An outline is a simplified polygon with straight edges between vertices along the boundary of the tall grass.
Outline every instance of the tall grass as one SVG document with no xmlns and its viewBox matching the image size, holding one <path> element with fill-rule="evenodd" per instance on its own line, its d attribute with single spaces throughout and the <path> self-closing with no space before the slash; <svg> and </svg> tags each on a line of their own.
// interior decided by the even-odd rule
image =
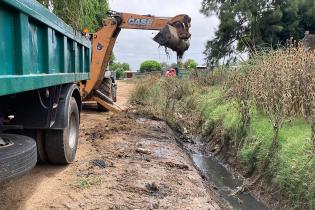
<svg viewBox="0 0 315 210">
<path fill-rule="evenodd" d="M 237 99 L 240 106 L 240 111 L 244 124 L 248 124 L 250 120 L 250 112 L 251 104 L 262 109 L 272 123 L 274 134 L 272 148 L 278 147 L 279 132 L 283 123 L 291 117 L 302 116 L 309 120 L 314 128 L 315 122 L 315 62 L 315 51 L 306 51 L 301 43 L 288 42 L 288 47 L 282 50 L 274 51 L 260 55 L 255 55 L 249 62 L 245 63 L 233 74 L 229 81 L 229 90 L 233 98 Z"/>
<path fill-rule="evenodd" d="M 253 56 L 248 62 L 242 64 L 236 69 L 215 70 L 207 75 L 181 80 L 174 78 L 145 78 L 139 82 L 131 98 L 131 102 L 138 106 L 138 110 L 158 116 L 168 121 L 179 123 L 194 132 L 209 133 L 209 128 L 220 124 L 226 137 L 234 147 L 238 168 L 245 176 L 250 177 L 256 176 L 260 177 L 259 181 L 266 189 L 272 187 L 276 195 L 281 197 L 284 209 L 315 209 L 315 160 L 314 149 L 315 139 L 314 135 L 315 123 L 315 51 L 305 51 L 302 45 L 291 41 L 285 49 Z"/>
<path fill-rule="evenodd" d="M 258 55 L 254 55 L 250 61 L 243 64 L 235 71 L 232 73 L 227 81 L 226 86 L 231 99 L 237 101 L 240 115 L 244 126 L 248 126 L 247 131 L 247 136 L 239 154 L 241 163 L 248 172 L 257 172 L 263 177 L 272 182 L 286 199 L 291 208 L 306 209 L 315 209 L 315 198 L 314 183 L 315 172 L 314 168 L 315 164 L 314 152 L 315 140 L 314 132 L 315 118 L 315 86 L 315 51 L 306 51 L 301 43 L 297 43 L 291 40 L 288 43 L 287 48 Z"/>
</svg>

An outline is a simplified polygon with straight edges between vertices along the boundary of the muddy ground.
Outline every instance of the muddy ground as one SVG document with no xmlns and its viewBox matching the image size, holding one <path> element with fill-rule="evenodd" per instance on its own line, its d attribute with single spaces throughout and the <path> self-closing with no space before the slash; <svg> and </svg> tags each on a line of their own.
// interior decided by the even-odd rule
<svg viewBox="0 0 315 210">
<path fill-rule="evenodd" d="M 76 161 L 68 166 L 60 166 L 40 165 L 25 175 L 0 185 L 0 209 L 193 209 L 210 210 L 223 208 L 220 200 L 194 167 L 190 159 L 175 141 L 174 134 L 164 122 L 137 117 L 128 113 L 114 114 L 105 112 L 101 113 L 97 111 L 95 105 L 89 103 L 82 115 L 80 142 Z M 133 87 L 132 83 L 123 82 L 119 86 L 118 99 L 121 107 L 126 107 L 128 97 Z"/>
</svg>

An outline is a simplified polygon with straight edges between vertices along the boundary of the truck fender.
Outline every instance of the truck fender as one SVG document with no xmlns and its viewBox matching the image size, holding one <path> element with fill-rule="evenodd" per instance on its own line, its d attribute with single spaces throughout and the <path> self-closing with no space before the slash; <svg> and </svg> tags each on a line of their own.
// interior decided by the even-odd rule
<svg viewBox="0 0 315 210">
<path fill-rule="evenodd" d="M 55 122 L 51 128 L 52 129 L 63 129 L 68 127 L 68 110 L 69 106 L 68 105 L 71 98 L 72 97 L 74 97 L 77 103 L 79 111 L 81 112 L 82 108 L 82 104 L 81 100 L 80 91 L 77 84 L 68 84 L 63 86 L 61 92 L 60 96 L 56 115 Z"/>
</svg>

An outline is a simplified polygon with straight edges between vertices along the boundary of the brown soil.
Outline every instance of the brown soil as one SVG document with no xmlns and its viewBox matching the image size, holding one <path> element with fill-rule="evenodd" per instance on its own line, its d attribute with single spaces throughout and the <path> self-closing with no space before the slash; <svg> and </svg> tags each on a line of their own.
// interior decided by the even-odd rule
<svg viewBox="0 0 315 210">
<path fill-rule="evenodd" d="M 117 80 L 118 86 L 117 92 L 118 90 L 117 97 L 117 102 L 121 108 L 122 107 L 124 109 L 128 108 L 127 107 L 130 94 L 134 89 L 134 81 L 132 80 L 125 80 L 123 81 L 119 80 L 118 82 Z"/>
<path fill-rule="evenodd" d="M 25 175 L 0 185 L 0 209 L 195 209 L 220 209 L 220 201 L 212 190 L 208 188 L 189 158 L 177 144 L 172 132 L 165 123 L 152 120 L 134 117 L 125 113 L 117 114 L 96 112 L 96 106 L 89 104 L 89 110 L 82 113 L 82 118 L 80 136 L 80 142 L 76 161 L 68 166 L 58 166 L 40 165 Z M 122 106 L 126 107 L 126 102 L 132 88 L 132 83 L 123 82 L 119 87 L 119 100 L 123 101 Z"/>
</svg>

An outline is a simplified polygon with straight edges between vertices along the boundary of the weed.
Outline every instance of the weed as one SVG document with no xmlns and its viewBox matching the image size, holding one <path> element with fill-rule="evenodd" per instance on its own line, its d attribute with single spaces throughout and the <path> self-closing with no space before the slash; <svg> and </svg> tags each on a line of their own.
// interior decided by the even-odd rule
<svg viewBox="0 0 315 210">
<path fill-rule="evenodd" d="M 87 177 L 82 177 L 78 179 L 74 185 L 74 186 L 82 189 L 86 189 L 91 187 L 92 186 L 100 185 L 102 182 L 102 178 L 99 176 L 89 176 Z"/>
</svg>

